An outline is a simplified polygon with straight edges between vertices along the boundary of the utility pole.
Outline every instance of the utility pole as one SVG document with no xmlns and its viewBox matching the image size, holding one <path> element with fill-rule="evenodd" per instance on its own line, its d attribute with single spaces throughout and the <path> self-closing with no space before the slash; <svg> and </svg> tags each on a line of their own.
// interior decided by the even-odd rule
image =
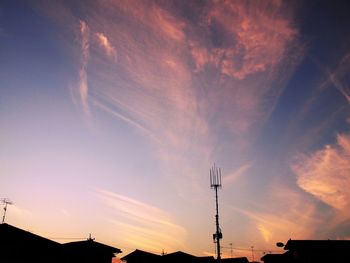
<svg viewBox="0 0 350 263">
<path fill-rule="evenodd" d="M 217 246 L 217 261 L 221 261 L 220 243 L 220 239 L 222 239 L 222 233 L 219 224 L 219 218 L 218 199 L 218 188 L 222 188 L 221 181 L 221 169 L 216 167 L 215 164 L 214 165 L 210 170 L 210 180 L 211 188 L 215 190 L 216 206 L 216 213 L 215 217 L 216 221 L 216 233 L 213 234 L 213 239 Z"/>
<path fill-rule="evenodd" d="M 251 246 L 252 256 L 252 261 L 254 261 L 254 246 Z"/>
<path fill-rule="evenodd" d="M 5 204 L 4 205 L 4 209 L 3 207 L 4 211 L 3 217 L 2 219 L 2 223 L 6 222 L 5 221 L 6 214 L 7 208 L 8 205 L 12 205 L 14 203 L 12 202 L 8 199 L 6 198 L 2 198 L 1 200 L 0 198 L 1 203 Z"/>
</svg>

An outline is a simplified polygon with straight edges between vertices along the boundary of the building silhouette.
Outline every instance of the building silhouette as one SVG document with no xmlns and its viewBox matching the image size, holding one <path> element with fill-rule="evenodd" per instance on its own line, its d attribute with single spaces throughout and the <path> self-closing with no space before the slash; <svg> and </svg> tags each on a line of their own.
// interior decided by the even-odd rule
<svg viewBox="0 0 350 263">
<path fill-rule="evenodd" d="M 24 230 L 5 223 L 0 224 L 0 263 L 49 263 L 111 263 L 112 259 L 116 254 L 121 253 L 121 250 L 95 241 L 90 239 L 84 241 L 72 242 L 64 244 L 59 243 Z"/>
<path fill-rule="evenodd" d="M 155 263 L 160 262 L 160 258 L 161 256 L 159 255 L 144 251 L 137 249 L 136 250 L 121 258 L 121 260 L 126 262 L 127 263 Z"/>
<path fill-rule="evenodd" d="M 261 259 L 266 263 L 314 263 L 318 262 L 337 263 L 343 263 L 350 262 L 350 240 L 290 240 L 285 244 L 284 248 L 286 252 L 282 254 L 268 254 L 264 255 Z"/>
<path fill-rule="evenodd" d="M 198 257 L 181 251 L 179 251 L 163 255 L 159 255 L 144 251 L 136 249 L 136 250 L 125 256 L 120 259 L 128 263 L 214 263 L 218 261 L 211 256 Z M 228 258 L 220 259 L 220 262 L 225 263 L 248 263 L 248 260 L 245 256 L 240 258 Z"/>
</svg>

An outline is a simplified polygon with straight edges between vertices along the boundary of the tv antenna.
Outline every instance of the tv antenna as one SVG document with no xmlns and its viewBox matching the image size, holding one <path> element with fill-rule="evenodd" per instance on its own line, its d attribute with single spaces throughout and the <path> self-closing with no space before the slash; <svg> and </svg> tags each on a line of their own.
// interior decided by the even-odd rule
<svg viewBox="0 0 350 263">
<path fill-rule="evenodd" d="M 219 219 L 218 200 L 218 188 L 222 188 L 221 181 L 221 169 L 216 167 L 215 164 L 214 165 L 210 170 L 210 182 L 211 188 L 215 190 L 216 204 L 216 216 L 215 214 L 216 222 L 216 233 L 213 234 L 213 240 L 215 244 L 216 242 L 217 248 L 217 259 L 219 262 L 221 258 L 220 245 L 220 239 L 222 239 L 222 233 L 219 224 Z"/>
<path fill-rule="evenodd" d="M 7 208 L 8 205 L 12 205 L 13 203 L 13 202 L 6 198 L 1 198 L 0 201 L 4 206 L 4 212 L 2 220 L 2 223 L 6 222 L 5 221 L 6 214 Z"/>
</svg>

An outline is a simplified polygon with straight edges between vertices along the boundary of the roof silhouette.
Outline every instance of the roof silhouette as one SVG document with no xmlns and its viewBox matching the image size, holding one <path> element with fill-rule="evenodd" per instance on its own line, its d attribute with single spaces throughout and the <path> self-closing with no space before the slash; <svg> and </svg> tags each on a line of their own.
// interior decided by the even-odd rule
<svg viewBox="0 0 350 263">
<path fill-rule="evenodd" d="M 284 248 L 285 250 L 302 249 L 349 249 L 350 252 L 350 241 L 348 240 L 293 240 L 289 239 Z"/>
<path fill-rule="evenodd" d="M 223 258 L 219 261 L 221 262 L 228 263 L 249 263 L 248 259 L 245 257 L 240 257 L 236 258 Z"/>
<path fill-rule="evenodd" d="M 98 242 L 96 242 L 91 239 L 63 244 L 51 240 L 5 223 L 0 224 L 0 247 L 1 249 L 0 262 L 11 263 L 25 262 L 28 263 L 95 263 L 111 263 L 115 253 L 121 253 L 121 250 Z"/>
<path fill-rule="evenodd" d="M 89 240 L 71 242 L 63 244 L 61 245 L 65 247 L 65 248 L 80 249 L 87 250 L 100 251 L 106 253 L 112 253 L 112 254 L 116 253 L 120 253 L 122 252 L 120 249 L 97 242 L 91 239 L 87 239 Z"/>
<path fill-rule="evenodd" d="M 1 224 L 0 225 L 0 232 L 2 237 L 1 241 L 2 241 L 6 238 L 7 242 L 15 241 L 18 245 L 20 241 L 21 242 L 40 243 L 54 246 L 58 246 L 61 244 L 59 243 L 54 241 L 35 234 L 31 232 L 24 230 L 8 224 L 7 223 L 3 223 Z M 28 243 L 25 244 L 28 245 Z"/>
<path fill-rule="evenodd" d="M 148 252 L 142 250 L 136 249 L 136 250 L 121 258 L 121 260 L 124 260 L 128 262 L 154 262 L 158 260 L 162 256 Z"/>
<path fill-rule="evenodd" d="M 345 263 L 350 262 L 350 241 L 348 240 L 293 240 L 289 239 L 284 248 L 286 252 L 282 254 L 269 254 L 265 255 L 260 259 L 267 263 L 283 263 L 287 262 L 291 263 L 304 262 L 324 262 L 341 263 Z"/>
</svg>

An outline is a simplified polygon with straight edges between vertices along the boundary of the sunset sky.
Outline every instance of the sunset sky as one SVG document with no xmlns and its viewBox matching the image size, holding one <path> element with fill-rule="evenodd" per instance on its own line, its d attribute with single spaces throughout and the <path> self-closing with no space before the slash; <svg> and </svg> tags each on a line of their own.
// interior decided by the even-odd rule
<svg viewBox="0 0 350 263">
<path fill-rule="evenodd" d="M 6 222 L 61 242 L 68 242 L 91 235 L 98 241 L 120 248 L 124 256 L 136 248 L 157 253 L 181 250 L 198 256 L 213 255 L 212 235 L 215 231 L 215 195 L 209 184 L 209 169 L 214 163 L 222 169 L 223 186 L 219 193 L 220 222 L 223 234 L 223 257 L 231 256 L 230 242 L 233 248 L 233 256 L 251 256 L 251 251 L 240 250 L 254 246 L 256 258 L 261 258 L 263 251 L 281 251 L 274 243 L 290 239 L 350 239 L 350 4 L 346 1 L 181 1 L 90 0 L 86 1 L 36 1 L 4 0 L 0 5 L 0 198 L 9 198 L 15 203 L 8 208 Z"/>
</svg>

